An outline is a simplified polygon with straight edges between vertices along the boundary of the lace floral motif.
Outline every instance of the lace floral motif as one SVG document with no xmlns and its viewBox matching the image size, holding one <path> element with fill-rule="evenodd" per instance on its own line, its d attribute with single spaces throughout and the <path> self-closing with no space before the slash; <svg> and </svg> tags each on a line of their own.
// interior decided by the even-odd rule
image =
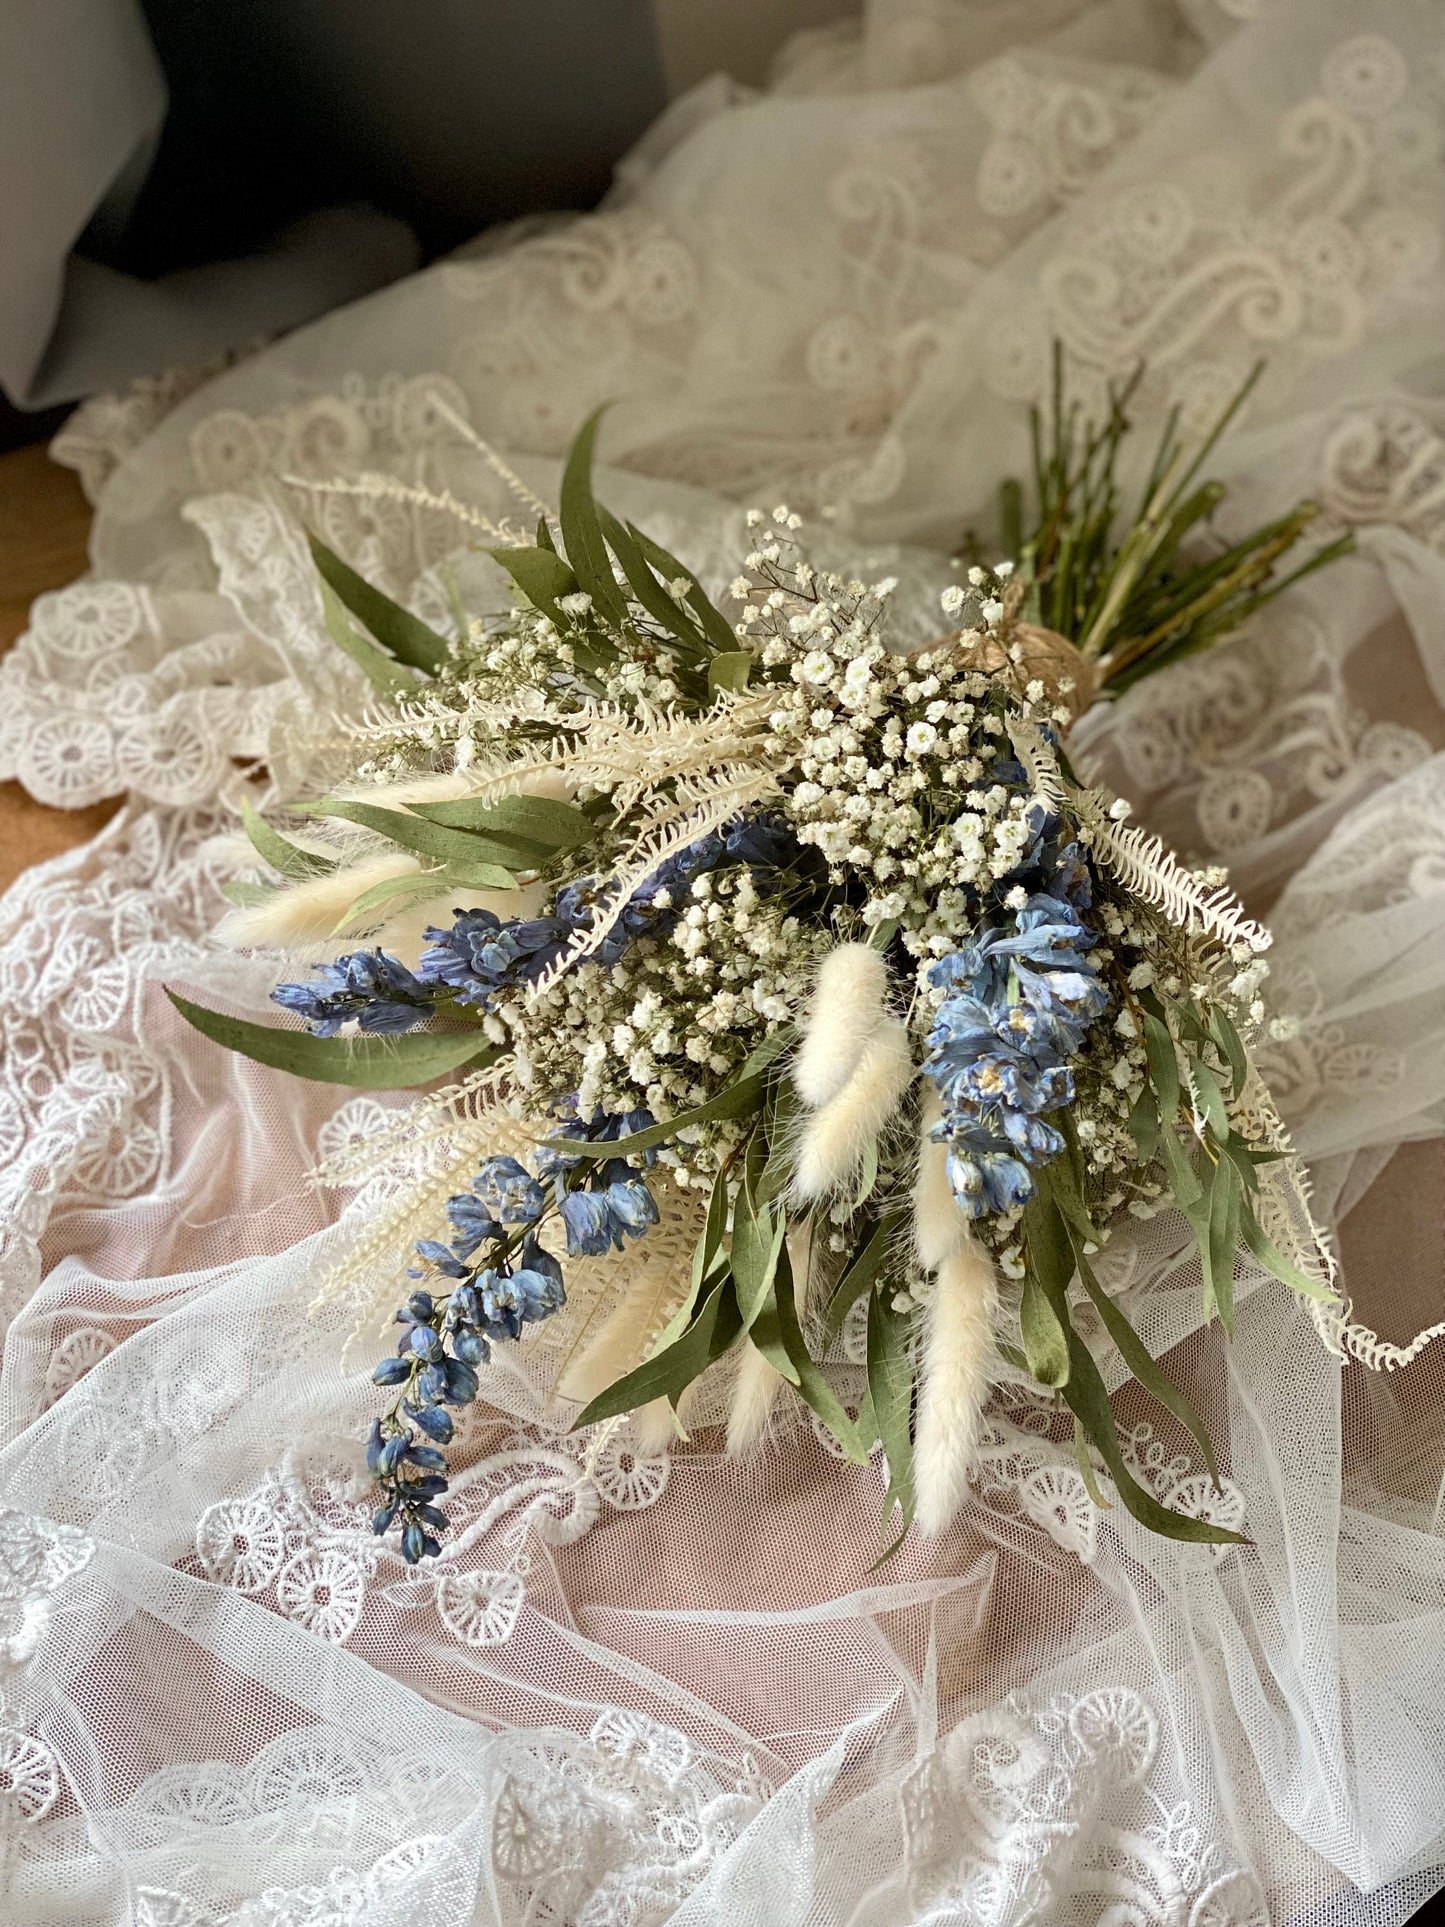
<svg viewBox="0 0 1445 1927">
<path fill-rule="evenodd" d="M 1100 386 L 1147 359 L 1152 385 L 1190 419 L 1206 419 L 1228 396 L 1258 350 L 1287 342 L 1313 355 L 1337 355 L 1357 343 L 1371 313 L 1418 285 L 1435 270 L 1440 256 L 1439 224 L 1428 211 L 1441 175 L 1434 122 L 1410 100 L 1411 76 L 1401 50 L 1380 35 L 1360 34 L 1338 43 L 1321 62 L 1318 91 L 1283 114 L 1276 138 L 1290 176 L 1264 206 L 1246 206 L 1231 187 L 1225 160 L 1196 168 L 1190 180 L 1144 180 L 1113 194 L 1087 217 L 1039 273 L 1040 310 L 1032 317 L 1013 306 L 990 338 L 987 380 L 1002 397 L 1035 398 L 1047 381 L 1050 337 L 1061 336 L 1079 373 L 1095 369 Z"/>
<path fill-rule="evenodd" d="M 1445 758 L 1436 756 L 1380 792 L 1337 827 L 1320 850 L 1292 880 L 1272 919 L 1278 941 L 1302 940 L 1350 917 L 1392 905 L 1427 900 L 1445 889 Z"/>
<path fill-rule="evenodd" d="M 193 954 L 192 945 L 214 921 L 217 901 L 201 846 L 216 824 L 207 815 L 134 811 L 114 821 L 97 843 L 39 871 L 28 872 L 5 898 L 0 917 L 0 1148 L 0 1220 L 9 1215 L 18 1231 L 38 1235 L 57 1199 L 101 1202 L 134 1195 L 154 1182 L 163 1162 L 159 1120 L 163 1076 L 138 1030 L 138 993 L 142 981 Z"/>
<path fill-rule="evenodd" d="M 425 1918 L 448 1922 L 469 1919 L 476 1899 L 474 1856 L 463 1847 L 480 1811 L 481 1790 L 468 1774 L 356 1741 L 338 1731 L 317 1728 L 282 1735 L 240 1767 L 212 1760 L 163 1769 L 144 1780 L 117 1817 L 143 1841 L 190 1844 L 190 1850 L 168 1855 L 177 1884 L 142 1883 L 137 1896 L 136 1927 L 393 1927 Z M 262 1856 L 269 1873 L 304 1864 L 311 1870 L 303 1881 L 274 1880 L 235 1909 L 210 1890 L 209 1871 L 222 1891 L 233 1884 L 223 1871 L 227 1855 Z M 344 1851 L 350 1864 L 335 1864 Z"/>
<path fill-rule="evenodd" d="M 700 274 L 691 252 L 663 226 L 633 210 L 598 215 L 531 240 L 507 256 L 449 264 L 441 271 L 446 292 L 476 312 L 476 323 L 461 334 L 453 350 L 452 367 L 467 389 L 496 398 L 502 439 L 511 446 L 561 454 L 581 417 L 615 393 L 621 373 L 639 353 L 675 354 L 697 322 Z"/>
<path fill-rule="evenodd" d="M 263 757 L 279 695 L 275 657 L 222 605 L 195 598 L 210 619 L 202 638 L 176 647 L 147 591 L 122 582 L 86 580 L 34 602 L 30 628 L 0 664 L 0 778 L 17 778 L 40 802 L 76 808 L 131 789 L 150 801 L 174 807 L 210 801 L 236 758 Z M 182 632 L 198 611 L 175 605 L 169 613 Z"/>
<path fill-rule="evenodd" d="M 227 365 L 228 356 L 137 380 L 124 390 L 107 392 L 88 398 L 73 411 L 49 447 L 55 461 L 77 471 L 87 498 L 95 504 L 112 472 L 148 437 L 177 405 Z"/>
<path fill-rule="evenodd" d="M 277 1610 L 330 1644 L 346 1644 L 359 1626 L 372 1586 L 388 1606 L 433 1612 L 450 1636 L 466 1647 L 500 1646 L 512 1638 L 525 1605 L 529 1533 L 550 1544 L 571 1543 L 597 1522 L 604 1504 L 625 1512 L 655 1503 L 667 1485 L 671 1460 L 642 1458 L 629 1450 L 624 1436 L 614 1437 L 594 1456 L 581 1441 L 513 1436 L 454 1477 L 448 1500 L 457 1525 L 446 1559 L 408 1568 L 390 1545 L 372 1535 L 367 1485 L 349 1441 L 331 1457 L 311 1458 L 304 1469 L 276 1469 L 243 1498 L 215 1503 L 202 1514 L 196 1529 L 196 1554 L 207 1577 L 252 1597 L 273 1599 Z M 504 1559 L 502 1566 L 471 1564 L 468 1556 L 484 1545 Z"/>
<path fill-rule="evenodd" d="M 1135 70 L 1058 72 L 1011 55 L 982 66 L 968 81 L 970 99 L 994 131 L 979 163 L 976 190 L 980 208 L 993 218 L 1006 219 L 1049 211 L 1083 191 L 1104 161 L 1152 118 L 1171 89 L 1160 77 Z"/>
<path fill-rule="evenodd" d="M 1334 520 L 1346 526 L 1392 524 L 1439 551 L 1445 551 L 1445 439 L 1416 407 L 1392 401 L 1349 410 L 1329 433 L 1322 453 L 1320 496 Z"/>
<path fill-rule="evenodd" d="M 31 1659 L 49 1623 L 56 1593 L 74 1576 L 85 1569 L 93 1554 L 92 1541 L 74 1530 L 7 1509 L 0 1509 L 0 1681 L 8 1669 L 23 1666 Z"/>
<path fill-rule="evenodd" d="M 1181 846 L 1226 855 L 1262 839 L 1303 810 L 1407 773 L 1430 756 L 1425 736 L 1402 724 L 1373 720 L 1348 698 L 1322 626 L 1302 605 L 1276 610 L 1207 662 L 1183 661 L 1167 675 L 1148 680 L 1121 702 L 1107 740 L 1122 762 L 1131 799 L 1167 821 Z"/>
<path fill-rule="evenodd" d="M 1045 1531 L 1056 1544 L 1088 1565 L 1096 1559 L 1104 1517 L 1089 1493 L 1072 1448 L 1051 1436 L 1058 1426 L 1057 1414 L 1022 1387 L 998 1386 L 989 1409 L 989 1426 L 970 1477 L 981 1499 L 993 1509 L 1017 1512 Z M 1136 1479 L 1171 1509 L 1236 1531 L 1246 1519 L 1243 1494 L 1231 1480 L 1222 1478 L 1218 1489 L 1188 1453 L 1171 1454 L 1147 1422 L 1119 1427 L 1120 1447 Z M 1228 1549 L 1214 1547 L 1203 1556 L 1215 1558 Z"/>
<path fill-rule="evenodd" d="M 1121 1927 L 1270 1927 L 1264 1896 L 1250 1873 L 1229 1865 L 1219 1847 L 1208 1845 L 1187 1804 L 1167 1805 L 1150 1783 L 1159 1745 L 1158 1719 L 1144 1697 L 1125 1687 L 1108 1687 L 1079 1696 L 1059 1694 L 1039 1704 L 1019 1695 L 962 1723 L 908 1775 L 901 1790 L 909 1903 L 915 1908 L 956 1908 L 956 1918 L 986 1920 L 998 1927 L 1063 1918 Z"/>
<path fill-rule="evenodd" d="M 578 1927 L 656 1927 L 736 1841 L 773 1791 L 748 1754 L 733 1762 L 699 1752 L 685 1734 L 633 1711 L 606 1710 L 597 1718 L 585 1742 L 554 1735 L 547 1747 L 516 1748 L 495 1809 L 492 1838 L 495 1873 L 514 1893 L 524 1927 L 547 1927 L 552 1921 L 575 1921 Z"/>
</svg>

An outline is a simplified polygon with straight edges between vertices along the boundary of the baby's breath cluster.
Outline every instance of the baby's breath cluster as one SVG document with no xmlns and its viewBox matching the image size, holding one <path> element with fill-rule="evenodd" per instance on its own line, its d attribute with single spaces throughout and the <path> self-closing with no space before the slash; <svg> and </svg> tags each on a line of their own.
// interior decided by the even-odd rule
<svg viewBox="0 0 1445 1927">
<path fill-rule="evenodd" d="M 787 909 L 784 898 L 763 896 L 749 869 L 733 868 L 696 876 L 681 900 L 660 905 L 675 919 L 665 934 L 637 939 L 610 965 L 585 961 L 533 999 L 520 989 L 497 997 L 487 1014 L 486 1033 L 512 1050 L 519 1087 L 545 1095 L 576 1091 L 579 1112 L 619 1114 L 643 1107 L 657 1117 L 673 1117 L 704 1102 L 737 1071 L 750 1051 L 794 1014 L 819 952 L 821 934 Z M 721 1122 L 691 1130 L 658 1150 L 682 1187 L 716 1170 L 737 1132 Z"/>
</svg>

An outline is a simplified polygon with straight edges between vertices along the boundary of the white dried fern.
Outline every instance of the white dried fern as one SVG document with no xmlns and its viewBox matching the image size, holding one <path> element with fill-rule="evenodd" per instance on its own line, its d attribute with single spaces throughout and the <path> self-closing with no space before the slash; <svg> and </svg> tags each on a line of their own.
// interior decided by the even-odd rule
<svg viewBox="0 0 1445 1927">
<path fill-rule="evenodd" d="M 633 894 L 640 889 L 666 860 L 729 821 L 745 805 L 775 794 L 778 784 L 772 775 L 760 771 L 745 785 L 726 780 L 711 799 L 696 804 L 663 831 L 652 833 L 633 843 L 617 865 L 598 900 L 591 925 L 577 931 L 564 949 L 530 987 L 528 1001 L 534 1003 L 548 992 L 562 976 L 597 952 L 615 927 Z"/>
<path fill-rule="evenodd" d="M 1178 924 L 1227 945 L 1241 943 L 1258 952 L 1267 948 L 1272 940 L 1268 929 L 1247 916 L 1235 895 L 1225 886 L 1211 887 L 1184 867 L 1158 836 L 1111 820 L 1107 800 L 1100 791 L 1074 790 L 1071 797 L 1080 822 L 1091 832 L 1093 851 L 1128 888 Z"/>
<path fill-rule="evenodd" d="M 440 512 L 481 533 L 490 541 L 505 546 L 514 546 L 527 539 L 505 524 L 499 524 L 483 513 L 445 490 L 435 491 L 420 485 L 405 483 L 393 476 L 365 471 L 354 480 L 346 481 L 336 479 L 321 481 L 284 473 L 278 479 L 289 486 L 318 495 L 346 496 L 364 499 L 387 499 Z"/>
<path fill-rule="evenodd" d="M 1008 727 L 1013 747 L 1026 773 L 1032 790 L 1054 809 L 1062 809 L 1067 801 L 1066 787 L 1056 755 L 1042 731 L 1028 719 L 1020 716 L 1010 720 Z"/>
</svg>

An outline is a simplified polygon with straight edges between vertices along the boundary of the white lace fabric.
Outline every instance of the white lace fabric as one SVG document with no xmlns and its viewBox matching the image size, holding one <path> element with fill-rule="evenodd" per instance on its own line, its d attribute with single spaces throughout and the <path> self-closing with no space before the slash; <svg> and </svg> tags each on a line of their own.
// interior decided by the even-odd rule
<svg viewBox="0 0 1445 1927">
<path fill-rule="evenodd" d="M 1395 1927 L 1438 1886 L 1445 1857 L 1445 1394 L 1438 1327 L 1445 1193 L 1445 459 L 1437 339 L 1445 287 L 1445 23 L 1431 0 L 875 0 L 858 31 L 806 38 L 764 97 L 710 87 L 668 113 L 599 214 L 490 242 L 223 373 L 84 408 L 63 438 L 99 495 L 91 577 L 41 603 L 0 676 L 0 768 L 52 803 L 131 798 L 97 842 L 26 876 L 0 907 L 0 1279 L 8 1328 L 0 1386 L 0 1918 L 45 1927 L 725 1927 Z M 365 693 L 325 636 L 298 520 L 444 628 L 450 571 L 476 607 L 502 590 L 453 517 L 413 502 L 305 486 L 378 473 L 506 514 L 506 491 L 435 403 L 472 420 L 545 495 L 580 415 L 608 398 L 606 495 L 721 582 L 734 572 L 738 504 L 789 499 L 846 555 L 900 543 L 901 620 L 922 636 L 948 555 L 1018 466 L 1055 333 L 1087 395 L 1147 355 L 1142 415 L 1207 417 L 1263 350 L 1272 368 L 1218 459 L 1240 527 L 1310 494 L 1360 551 L 1275 604 L 1230 646 L 1149 682 L 1081 732 L 1079 754 L 1188 856 L 1221 861 L 1277 929 L 1276 992 L 1300 1020 L 1268 1072 L 1338 1233 L 1354 1320 L 1318 1319 L 1245 1264 L 1234 1344 L 1198 1329 L 1199 1282 L 1161 1218 L 1104 1253 L 1108 1284 L 1199 1405 L 1221 1450 L 1218 1491 L 1173 1423 L 1126 1389 L 1116 1403 L 1134 1473 L 1165 1502 L 1245 1531 L 1243 1549 L 1180 1548 L 1093 1504 L 1057 1414 L 1022 1387 L 1001 1386 L 960 1525 L 875 1569 L 884 1466 L 851 1467 L 800 1417 L 754 1462 L 725 1461 L 703 1407 L 689 1444 L 647 1459 L 620 1427 L 593 1453 L 547 1409 L 535 1360 L 498 1365 L 465 1423 L 445 1557 L 414 1572 L 370 1532 L 359 1446 L 372 1412 L 368 1275 L 318 1313 L 312 1300 L 383 1193 L 316 1194 L 306 1170 L 382 1129 L 405 1102 L 283 1079 L 200 1042 L 165 1002 L 165 985 L 261 1015 L 277 960 L 229 956 L 209 938 L 238 785 L 263 766 L 283 795 L 325 763 L 327 732 Z M 830 1370 L 861 1397 L 859 1331 L 847 1326 Z"/>
</svg>

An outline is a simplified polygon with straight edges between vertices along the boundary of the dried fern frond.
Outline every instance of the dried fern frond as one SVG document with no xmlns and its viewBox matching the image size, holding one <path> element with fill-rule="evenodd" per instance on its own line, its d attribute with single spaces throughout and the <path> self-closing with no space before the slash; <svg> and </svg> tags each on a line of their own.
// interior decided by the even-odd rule
<svg viewBox="0 0 1445 1927">
<path fill-rule="evenodd" d="M 632 846 L 615 869 L 590 926 L 578 931 L 551 965 L 530 986 L 528 1002 L 534 1003 L 548 992 L 564 974 L 597 952 L 615 927 L 635 891 L 642 887 L 666 860 L 729 821 L 745 805 L 777 793 L 777 780 L 768 773 L 758 772 L 745 787 L 729 781 L 711 802 L 697 804 L 663 833 L 655 833 Z"/>
<path fill-rule="evenodd" d="M 486 536 L 489 542 L 510 546 L 524 539 L 515 528 L 497 522 L 445 490 L 435 491 L 418 484 L 409 484 L 389 475 L 366 471 L 354 479 L 321 481 L 289 474 L 280 475 L 279 480 L 292 487 L 318 495 L 342 496 L 365 499 L 387 499 L 443 513 Z"/>
<path fill-rule="evenodd" d="M 1237 898 L 1224 886 L 1210 886 L 1184 867 L 1158 836 L 1111 820 L 1108 801 L 1102 792 L 1077 790 L 1071 792 L 1078 819 L 1091 832 L 1093 851 L 1127 887 L 1179 925 L 1226 945 L 1243 943 L 1258 952 L 1270 946 L 1271 932 L 1245 914 Z"/>
<path fill-rule="evenodd" d="M 1031 787 L 1052 809 L 1063 809 L 1067 799 L 1065 784 L 1057 757 L 1041 729 L 1026 717 L 1016 716 L 1008 721 L 1009 734 L 1018 759 L 1025 771 Z"/>
<path fill-rule="evenodd" d="M 516 473 L 481 434 L 439 394 L 433 391 L 428 398 L 435 412 L 455 430 L 467 444 L 480 454 L 488 467 L 503 483 L 516 500 L 528 509 L 533 516 L 555 521 L 555 513 Z"/>
</svg>

